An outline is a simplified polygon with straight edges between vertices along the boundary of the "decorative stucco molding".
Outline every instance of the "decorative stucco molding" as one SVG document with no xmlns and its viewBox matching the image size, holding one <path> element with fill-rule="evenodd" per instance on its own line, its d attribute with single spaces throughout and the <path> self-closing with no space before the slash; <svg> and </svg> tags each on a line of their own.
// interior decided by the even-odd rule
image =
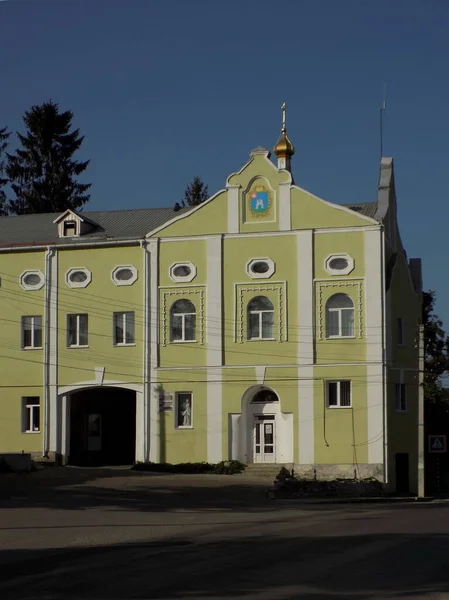
<svg viewBox="0 0 449 600">
<path fill-rule="evenodd" d="M 286 307 L 284 306 L 286 302 L 286 281 L 277 283 L 262 285 L 254 285 L 236 284 L 236 323 L 235 340 L 239 343 L 243 343 L 245 338 L 244 331 L 244 327 L 246 306 L 244 306 L 244 293 L 249 293 L 256 294 L 266 292 L 275 292 L 277 295 L 275 310 L 276 317 L 275 330 L 276 335 L 275 339 L 279 342 L 287 341 Z"/>
<path fill-rule="evenodd" d="M 197 307 L 198 309 L 196 322 L 198 334 L 198 343 L 202 345 L 204 342 L 204 289 L 194 288 L 181 288 L 177 289 L 161 289 L 161 295 L 162 335 L 162 346 L 167 346 L 167 335 L 170 325 L 170 311 L 171 301 L 169 304 L 168 299 L 173 296 L 177 298 L 197 295 L 199 299 Z"/>
<path fill-rule="evenodd" d="M 335 281 L 321 281 L 316 283 L 317 311 L 317 337 L 320 341 L 324 339 L 325 307 L 323 304 L 323 290 L 326 288 L 337 288 L 342 293 L 350 287 L 356 288 L 357 298 L 355 305 L 355 312 L 357 316 L 357 338 L 363 338 L 363 323 L 362 300 L 362 294 L 363 288 L 361 280 L 343 280 Z"/>
</svg>

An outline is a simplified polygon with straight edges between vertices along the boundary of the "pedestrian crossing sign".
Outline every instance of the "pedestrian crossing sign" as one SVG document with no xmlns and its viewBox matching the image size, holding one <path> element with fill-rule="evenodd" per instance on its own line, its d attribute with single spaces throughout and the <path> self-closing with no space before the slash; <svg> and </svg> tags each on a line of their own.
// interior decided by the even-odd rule
<svg viewBox="0 0 449 600">
<path fill-rule="evenodd" d="M 445 453 L 447 450 L 446 435 L 429 435 L 429 453 Z"/>
</svg>

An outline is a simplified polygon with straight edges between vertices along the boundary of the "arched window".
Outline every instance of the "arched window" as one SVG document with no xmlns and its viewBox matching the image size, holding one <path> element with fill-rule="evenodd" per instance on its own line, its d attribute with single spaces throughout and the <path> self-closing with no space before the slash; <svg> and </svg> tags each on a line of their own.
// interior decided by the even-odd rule
<svg viewBox="0 0 449 600">
<path fill-rule="evenodd" d="M 171 342 L 180 342 L 195 341 L 196 333 L 196 310 L 194 304 L 190 301 L 186 299 L 180 299 L 172 305 L 170 313 L 170 334 Z"/>
<path fill-rule="evenodd" d="M 326 338 L 339 337 L 354 337 L 354 306 L 353 302 L 349 296 L 345 294 L 340 293 L 334 295 L 327 301 L 326 308 Z"/>
<path fill-rule="evenodd" d="M 248 339 L 274 339 L 274 307 L 271 301 L 267 297 L 259 296 L 251 300 L 248 305 Z"/>
</svg>

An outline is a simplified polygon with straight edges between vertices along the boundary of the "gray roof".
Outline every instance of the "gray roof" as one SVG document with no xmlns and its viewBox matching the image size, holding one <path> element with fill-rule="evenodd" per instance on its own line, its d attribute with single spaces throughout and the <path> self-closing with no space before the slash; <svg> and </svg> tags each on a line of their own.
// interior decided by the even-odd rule
<svg viewBox="0 0 449 600">
<path fill-rule="evenodd" d="M 83 241 L 99 241 L 133 239 L 143 239 L 146 234 L 180 214 L 187 212 L 190 208 L 184 208 L 176 211 L 172 208 L 151 208 L 147 209 L 116 210 L 108 211 L 85 211 L 78 213 L 82 216 L 97 224 L 96 228 L 78 238 L 58 238 L 58 227 L 53 221 L 59 217 L 61 213 L 46 213 L 26 215 L 0 217 L 0 246 L 36 244 L 64 244 L 71 243 L 76 244 Z M 377 208 L 377 202 L 348 204 L 343 205 L 363 215 L 373 218 Z"/>
<path fill-rule="evenodd" d="M 76 243 L 83 240 L 87 241 L 117 239 L 135 239 L 144 238 L 147 233 L 189 209 L 182 209 L 177 212 L 172 208 L 150 208 L 144 209 L 101 211 L 85 211 L 79 213 L 81 217 L 85 216 L 91 221 L 95 222 L 99 226 L 90 232 L 83 234 L 81 238 L 58 238 L 58 226 L 52 222 L 62 213 L 46 213 L 26 215 L 0 217 L 0 246 L 19 244 L 31 244 Z"/>
<path fill-rule="evenodd" d="M 368 203 L 364 203 L 346 204 L 342 205 L 367 217 L 374 218 L 378 205 L 377 202 L 370 202 Z"/>
</svg>

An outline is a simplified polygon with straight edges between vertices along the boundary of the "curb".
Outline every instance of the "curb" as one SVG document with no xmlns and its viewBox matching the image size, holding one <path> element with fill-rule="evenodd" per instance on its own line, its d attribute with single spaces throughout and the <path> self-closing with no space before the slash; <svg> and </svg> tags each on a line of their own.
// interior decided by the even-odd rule
<svg viewBox="0 0 449 600">
<path fill-rule="evenodd" d="M 411 504 L 449 504 L 449 499 L 441 499 L 429 497 L 419 498 L 421 497 L 383 497 L 361 498 L 279 498 L 271 497 L 269 499 L 279 502 L 283 502 L 303 504 L 404 504 L 402 503 Z"/>
</svg>

